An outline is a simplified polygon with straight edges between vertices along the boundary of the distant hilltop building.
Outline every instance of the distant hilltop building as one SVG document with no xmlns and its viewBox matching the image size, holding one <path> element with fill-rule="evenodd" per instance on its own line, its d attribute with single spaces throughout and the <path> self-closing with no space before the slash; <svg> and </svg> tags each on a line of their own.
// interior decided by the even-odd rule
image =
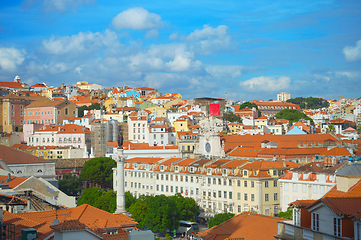
<svg viewBox="0 0 361 240">
<path fill-rule="evenodd" d="M 277 102 L 285 102 L 289 99 L 291 99 L 291 94 L 284 92 L 279 93 L 281 94 L 277 94 Z"/>
</svg>

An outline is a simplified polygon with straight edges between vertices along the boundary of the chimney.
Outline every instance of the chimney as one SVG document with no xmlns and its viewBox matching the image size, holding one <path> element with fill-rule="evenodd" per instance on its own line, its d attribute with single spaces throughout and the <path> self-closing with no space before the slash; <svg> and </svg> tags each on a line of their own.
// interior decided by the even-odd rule
<svg viewBox="0 0 361 240">
<path fill-rule="evenodd" d="M 8 173 L 8 178 L 6 179 L 6 183 L 10 182 L 12 179 L 11 180 L 11 175 L 12 174 Z"/>
</svg>

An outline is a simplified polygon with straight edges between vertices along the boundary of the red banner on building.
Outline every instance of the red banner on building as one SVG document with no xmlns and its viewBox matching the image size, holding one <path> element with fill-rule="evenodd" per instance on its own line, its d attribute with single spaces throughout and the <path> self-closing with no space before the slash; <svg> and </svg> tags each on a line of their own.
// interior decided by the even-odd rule
<svg viewBox="0 0 361 240">
<path fill-rule="evenodd" d="M 210 115 L 220 115 L 220 104 L 210 104 Z"/>
</svg>

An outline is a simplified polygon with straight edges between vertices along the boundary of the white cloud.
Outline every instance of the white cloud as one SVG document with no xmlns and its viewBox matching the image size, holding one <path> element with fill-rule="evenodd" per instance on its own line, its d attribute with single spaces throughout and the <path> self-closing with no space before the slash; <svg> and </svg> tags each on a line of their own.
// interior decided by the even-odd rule
<svg viewBox="0 0 361 240">
<path fill-rule="evenodd" d="M 147 10 L 143 8 L 135 7 L 136 8 L 131 8 L 120 13 L 115 17 L 112 19 L 112 23 L 115 28 L 118 29 L 133 29 L 138 30 L 157 29 L 163 26 L 164 24 L 162 21 L 161 17 L 157 14 L 148 12 Z"/>
<path fill-rule="evenodd" d="M 27 8 L 29 7 L 40 6 L 43 10 L 45 12 L 66 12 L 70 10 L 74 10 L 78 7 L 85 5 L 88 6 L 93 5 L 97 3 L 95 0 L 25 0 L 22 2 L 22 6 Z"/>
<path fill-rule="evenodd" d="M 24 50 L 19 50 L 15 48 L 11 47 L 12 48 L 0 48 L 0 68 L 5 71 L 15 71 L 18 66 L 21 65 L 25 58 L 26 51 Z"/>
<path fill-rule="evenodd" d="M 57 37 L 53 36 L 48 39 L 42 40 L 42 46 L 47 53 L 54 54 L 63 54 L 75 52 L 79 53 L 85 51 L 95 51 L 98 49 L 108 47 L 114 45 L 118 43 L 118 39 L 116 33 L 107 29 L 104 33 L 96 32 L 95 33 L 89 32 L 86 33 L 80 32 L 76 35 L 69 36 Z"/>
<path fill-rule="evenodd" d="M 350 62 L 357 61 L 361 60 L 361 40 L 359 40 L 358 42 L 357 40 L 356 46 L 352 47 L 350 46 L 346 46 L 343 50 L 343 52 L 345 56 L 346 60 Z"/>
<path fill-rule="evenodd" d="M 229 33 L 230 31 L 228 27 L 224 25 L 221 25 L 216 28 L 212 28 L 212 27 L 208 25 L 204 25 L 202 30 L 197 29 L 186 37 L 186 40 L 191 43 L 194 50 L 202 52 L 204 54 L 208 54 L 215 51 L 232 48 L 236 44 L 232 43 L 232 39 Z"/>
<path fill-rule="evenodd" d="M 170 70 L 171 71 L 180 72 L 185 71 L 189 69 L 191 65 L 191 60 L 188 56 L 181 54 L 176 54 L 176 55 L 173 61 L 170 61 L 166 63 L 166 66 L 168 66 Z"/>
<path fill-rule="evenodd" d="M 255 77 L 245 81 L 241 82 L 240 81 L 240 86 L 246 88 L 251 91 L 279 91 L 288 89 L 290 87 L 290 83 L 291 81 L 289 77 L 282 76 L 277 79 L 274 77 L 269 77 L 262 76 L 258 77 Z"/>
<path fill-rule="evenodd" d="M 177 33 L 172 33 L 169 37 L 170 40 L 176 40 L 178 37 L 178 33 L 176 32 Z"/>
<path fill-rule="evenodd" d="M 205 68 L 205 69 L 210 75 L 219 79 L 226 78 L 237 78 L 241 76 L 243 68 L 245 68 L 243 66 L 231 65 L 227 66 L 215 65 L 210 65 Z"/>
<path fill-rule="evenodd" d="M 147 32 L 145 36 L 145 39 L 156 38 L 160 35 L 159 34 L 157 30 L 153 29 L 152 29 L 148 31 Z"/>
</svg>

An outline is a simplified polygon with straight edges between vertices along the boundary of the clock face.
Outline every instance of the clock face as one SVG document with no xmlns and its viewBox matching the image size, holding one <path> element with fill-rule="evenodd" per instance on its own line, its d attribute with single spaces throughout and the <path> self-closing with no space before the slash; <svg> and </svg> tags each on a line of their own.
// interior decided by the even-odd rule
<svg viewBox="0 0 361 240">
<path fill-rule="evenodd" d="M 211 150 L 211 146 L 209 142 L 207 142 L 205 146 L 206 151 L 209 153 Z"/>
</svg>

